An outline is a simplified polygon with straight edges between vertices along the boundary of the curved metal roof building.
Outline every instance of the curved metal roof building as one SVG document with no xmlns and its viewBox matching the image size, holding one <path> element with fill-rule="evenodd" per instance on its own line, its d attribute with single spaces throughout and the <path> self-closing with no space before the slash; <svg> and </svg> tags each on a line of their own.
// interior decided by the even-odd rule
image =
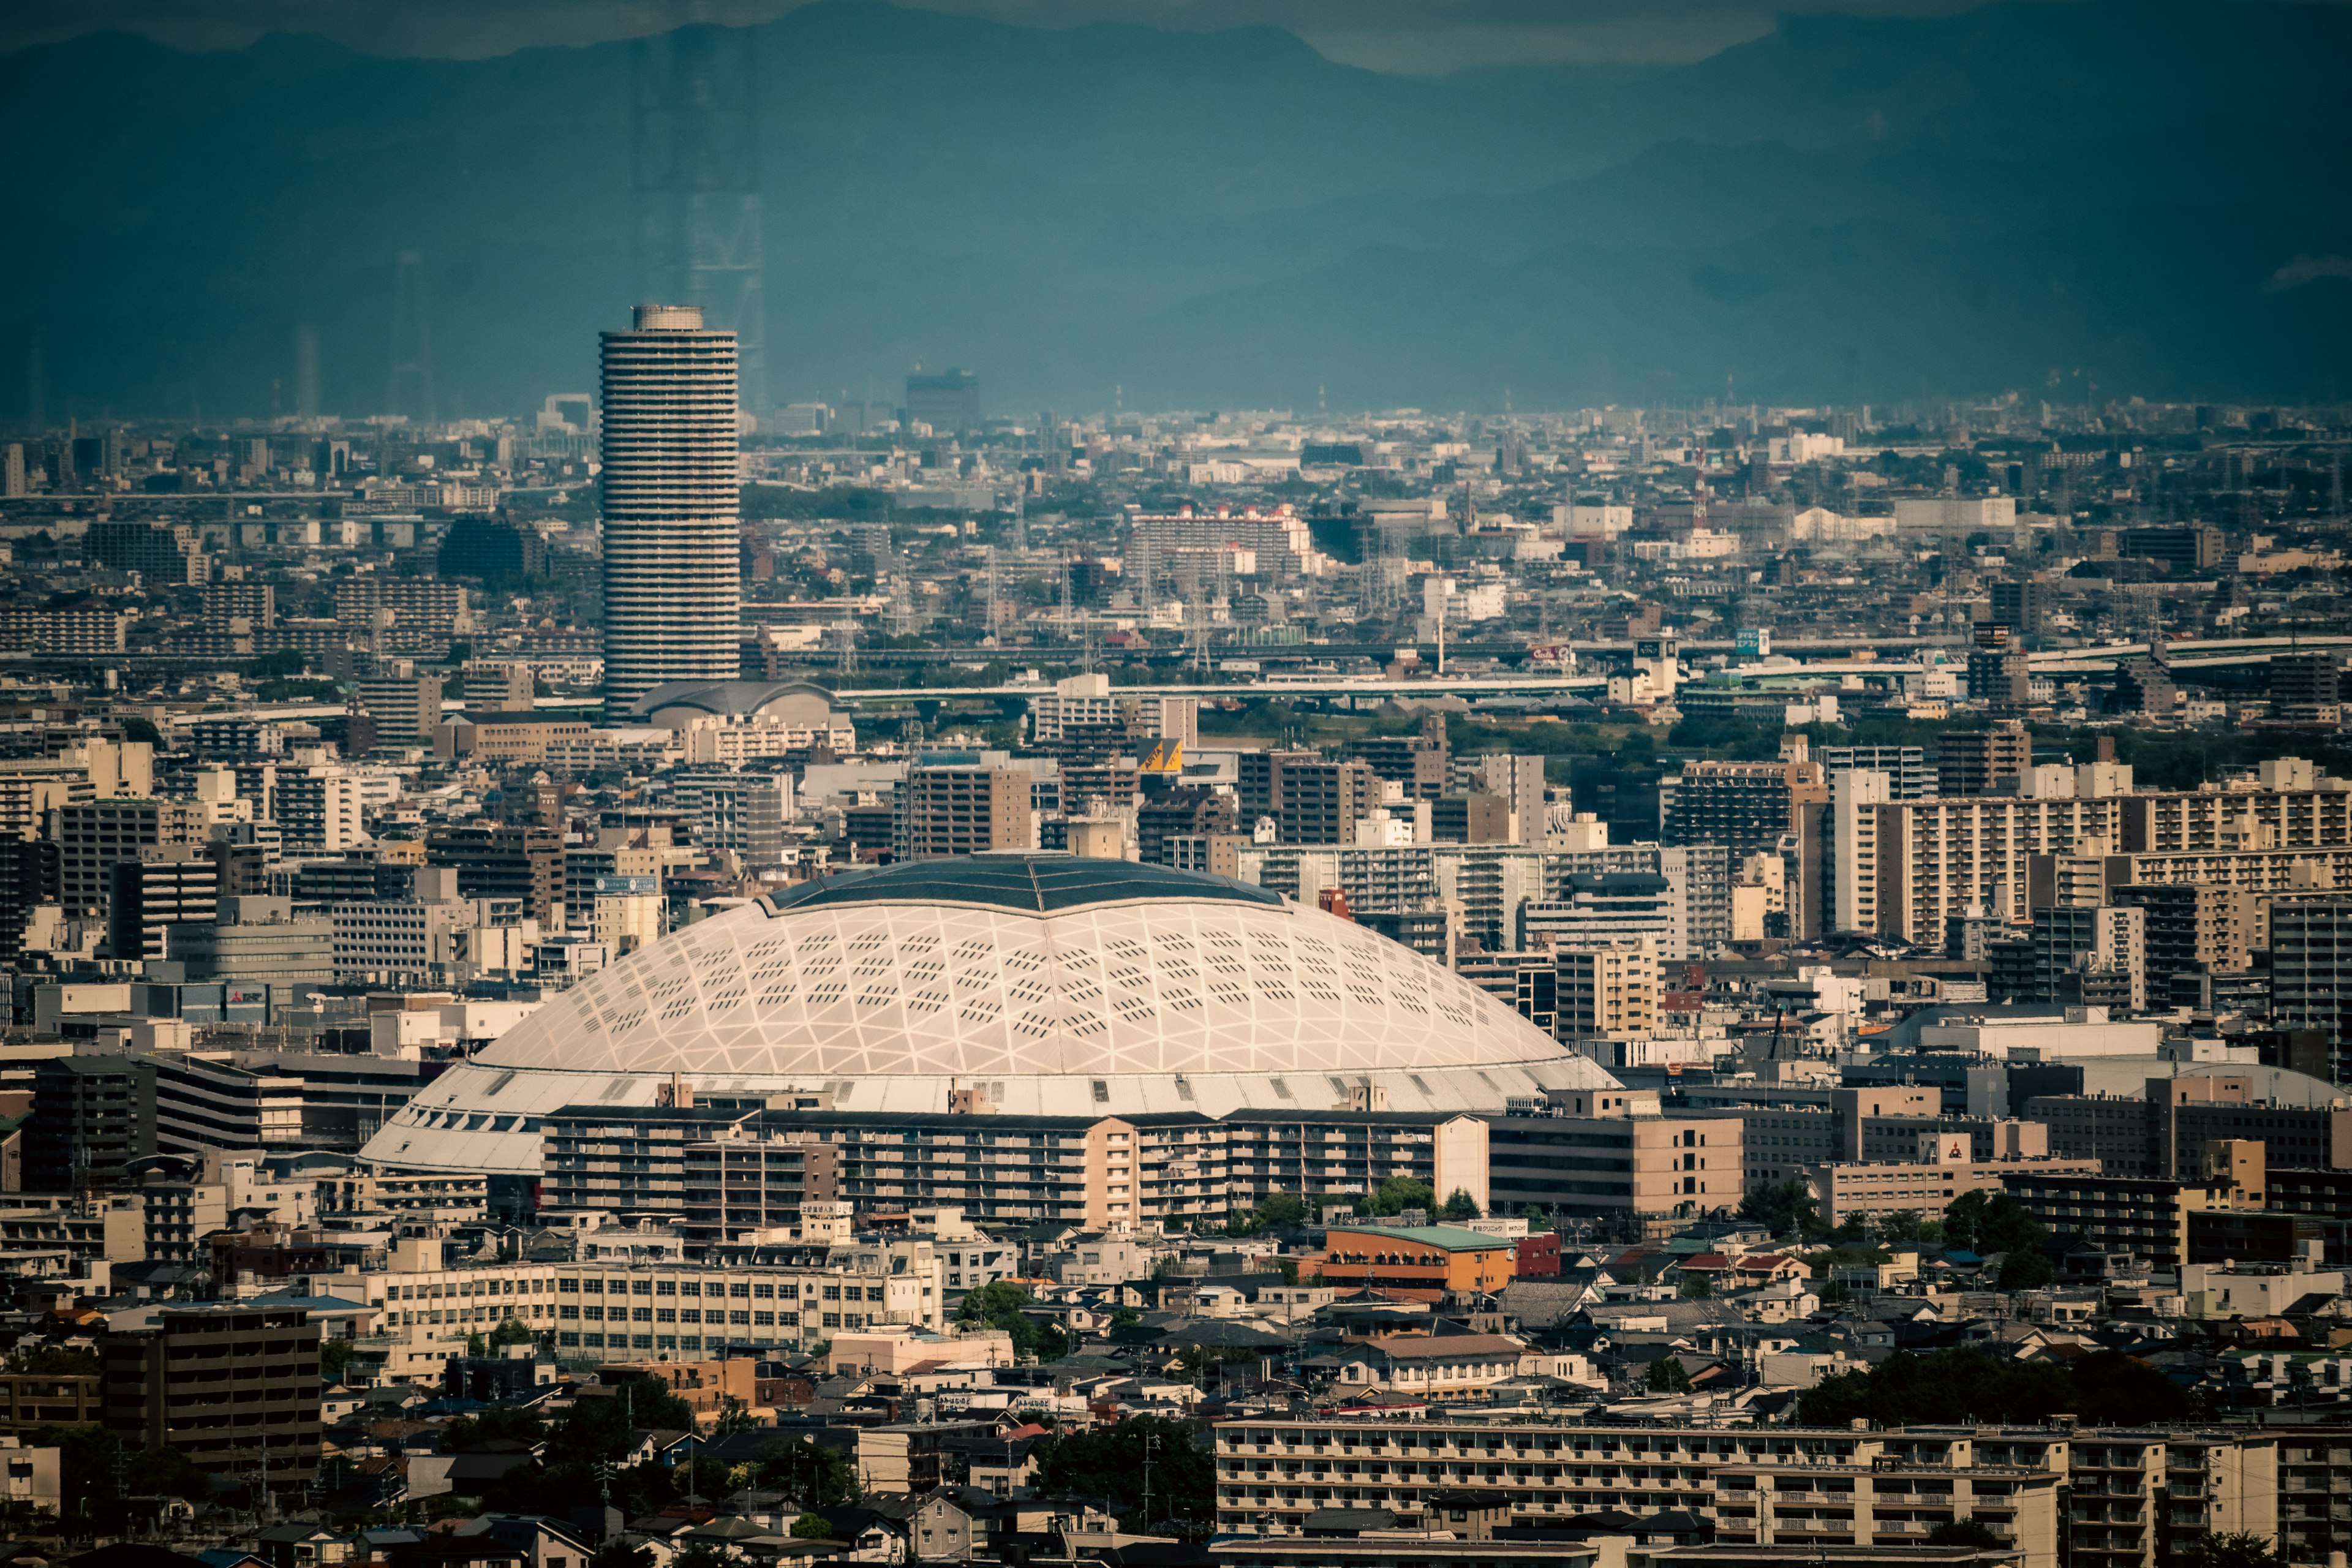
<svg viewBox="0 0 2352 1568">
<path fill-rule="evenodd" d="M 674 1074 L 704 1094 L 825 1090 L 836 1110 L 943 1112 L 951 1087 L 982 1087 L 1000 1112 L 1075 1116 L 1334 1106 L 1358 1087 L 1378 1086 L 1391 1110 L 1502 1110 L 1507 1097 L 1616 1081 L 1456 974 L 1373 932 L 1245 884 L 1156 867 L 1055 856 L 994 855 L 902 866 L 814 883 L 678 931 L 550 1002 L 478 1056 L 435 1079 L 374 1136 L 366 1155 L 397 1164 L 519 1174 L 539 1169 L 539 1118 L 566 1104 L 649 1105 Z"/>
</svg>

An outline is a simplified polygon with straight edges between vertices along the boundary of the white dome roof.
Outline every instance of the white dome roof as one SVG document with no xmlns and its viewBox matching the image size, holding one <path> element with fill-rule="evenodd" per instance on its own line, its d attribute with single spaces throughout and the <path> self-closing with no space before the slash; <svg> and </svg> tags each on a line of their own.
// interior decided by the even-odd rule
<svg viewBox="0 0 2352 1568">
<path fill-rule="evenodd" d="M 1048 912 L 906 895 L 939 886 L 936 879 L 895 876 L 887 888 L 840 889 L 859 896 L 771 909 L 756 904 L 684 930 L 604 972 L 527 1018 L 478 1058 L 497 1068 L 556 1067 L 583 1071 L 779 1076 L 803 1080 L 881 1074 L 983 1076 L 1327 1072 L 1461 1067 L 1561 1055 L 1559 1044 L 1458 976 L 1369 930 L 1265 896 L 1239 897 L 1221 884 Z"/>
<path fill-rule="evenodd" d="M 1452 972 L 1370 931 L 1241 883 L 1124 862 L 995 855 L 907 866 L 809 885 L 678 931 L 546 1004 L 477 1057 L 430 1084 L 368 1147 L 371 1156 L 400 1163 L 535 1169 L 535 1118 L 565 1103 L 646 1103 L 674 1073 L 702 1090 L 825 1089 L 837 1109 L 936 1112 L 955 1083 L 983 1085 L 999 1111 L 1074 1115 L 1190 1110 L 1214 1115 L 1248 1106 L 1327 1107 L 1376 1083 L 1393 1110 L 1501 1110 L 1509 1095 L 1614 1084 L 1612 1077 Z"/>
</svg>

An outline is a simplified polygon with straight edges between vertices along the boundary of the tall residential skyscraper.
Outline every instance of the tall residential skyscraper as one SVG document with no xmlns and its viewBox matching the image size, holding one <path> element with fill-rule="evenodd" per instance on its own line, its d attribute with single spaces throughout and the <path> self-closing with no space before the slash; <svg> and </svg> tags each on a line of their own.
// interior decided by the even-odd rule
<svg viewBox="0 0 2352 1568">
<path fill-rule="evenodd" d="M 621 710 L 666 681 L 733 679 L 740 668 L 740 489 L 737 340 L 735 332 L 705 330 L 700 308 L 643 304 L 635 309 L 633 331 L 602 333 L 602 469 L 605 688 L 608 709 Z"/>
</svg>

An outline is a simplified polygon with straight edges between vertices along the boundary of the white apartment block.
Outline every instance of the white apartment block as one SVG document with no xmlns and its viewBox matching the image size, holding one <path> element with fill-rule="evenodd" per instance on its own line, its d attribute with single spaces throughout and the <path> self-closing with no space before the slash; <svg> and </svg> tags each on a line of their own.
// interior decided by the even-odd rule
<svg viewBox="0 0 2352 1568">
<path fill-rule="evenodd" d="M 837 1247 L 794 1263 L 582 1262 L 551 1264 L 519 1262 L 452 1268 L 394 1267 L 439 1250 L 438 1240 L 396 1247 L 383 1269 L 320 1278 L 321 1293 L 366 1301 L 376 1313 L 375 1332 L 361 1348 L 383 1352 L 385 1379 L 437 1378 L 446 1359 L 465 1353 L 467 1339 L 512 1320 L 534 1330 L 562 1356 L 586 1354 L 677 1359 L 713 1354 L 799 1353 L 843 1331 L 900 1323 L 938 1331 L 943 1323 L 941 1266 L 929 1241 Z"/>
</svg>

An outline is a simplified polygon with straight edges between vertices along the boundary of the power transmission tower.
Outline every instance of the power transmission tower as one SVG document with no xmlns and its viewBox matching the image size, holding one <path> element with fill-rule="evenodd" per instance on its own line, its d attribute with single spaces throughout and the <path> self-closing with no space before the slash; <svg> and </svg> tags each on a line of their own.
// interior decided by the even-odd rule
<svg viewBox="0 0 2352 1568">
<path fill-rule="evenodd" d="M 394 415 L 407 414 L 424 425 L 437 422 L 423 254 L 417 250 L 400 251 L 395 261 L 385 413 Z"/>
<path fill-rule="evenodd" d="M 700 305 L 707 327 L 737 332 L 739 407 L 759 417 L 771 411 L 765 373 L 759 73 L 754 30 L 695 23 L 642 38 L 633 47 L 631 110 L 635 285 L 640 301 Z"/>
</svg>

